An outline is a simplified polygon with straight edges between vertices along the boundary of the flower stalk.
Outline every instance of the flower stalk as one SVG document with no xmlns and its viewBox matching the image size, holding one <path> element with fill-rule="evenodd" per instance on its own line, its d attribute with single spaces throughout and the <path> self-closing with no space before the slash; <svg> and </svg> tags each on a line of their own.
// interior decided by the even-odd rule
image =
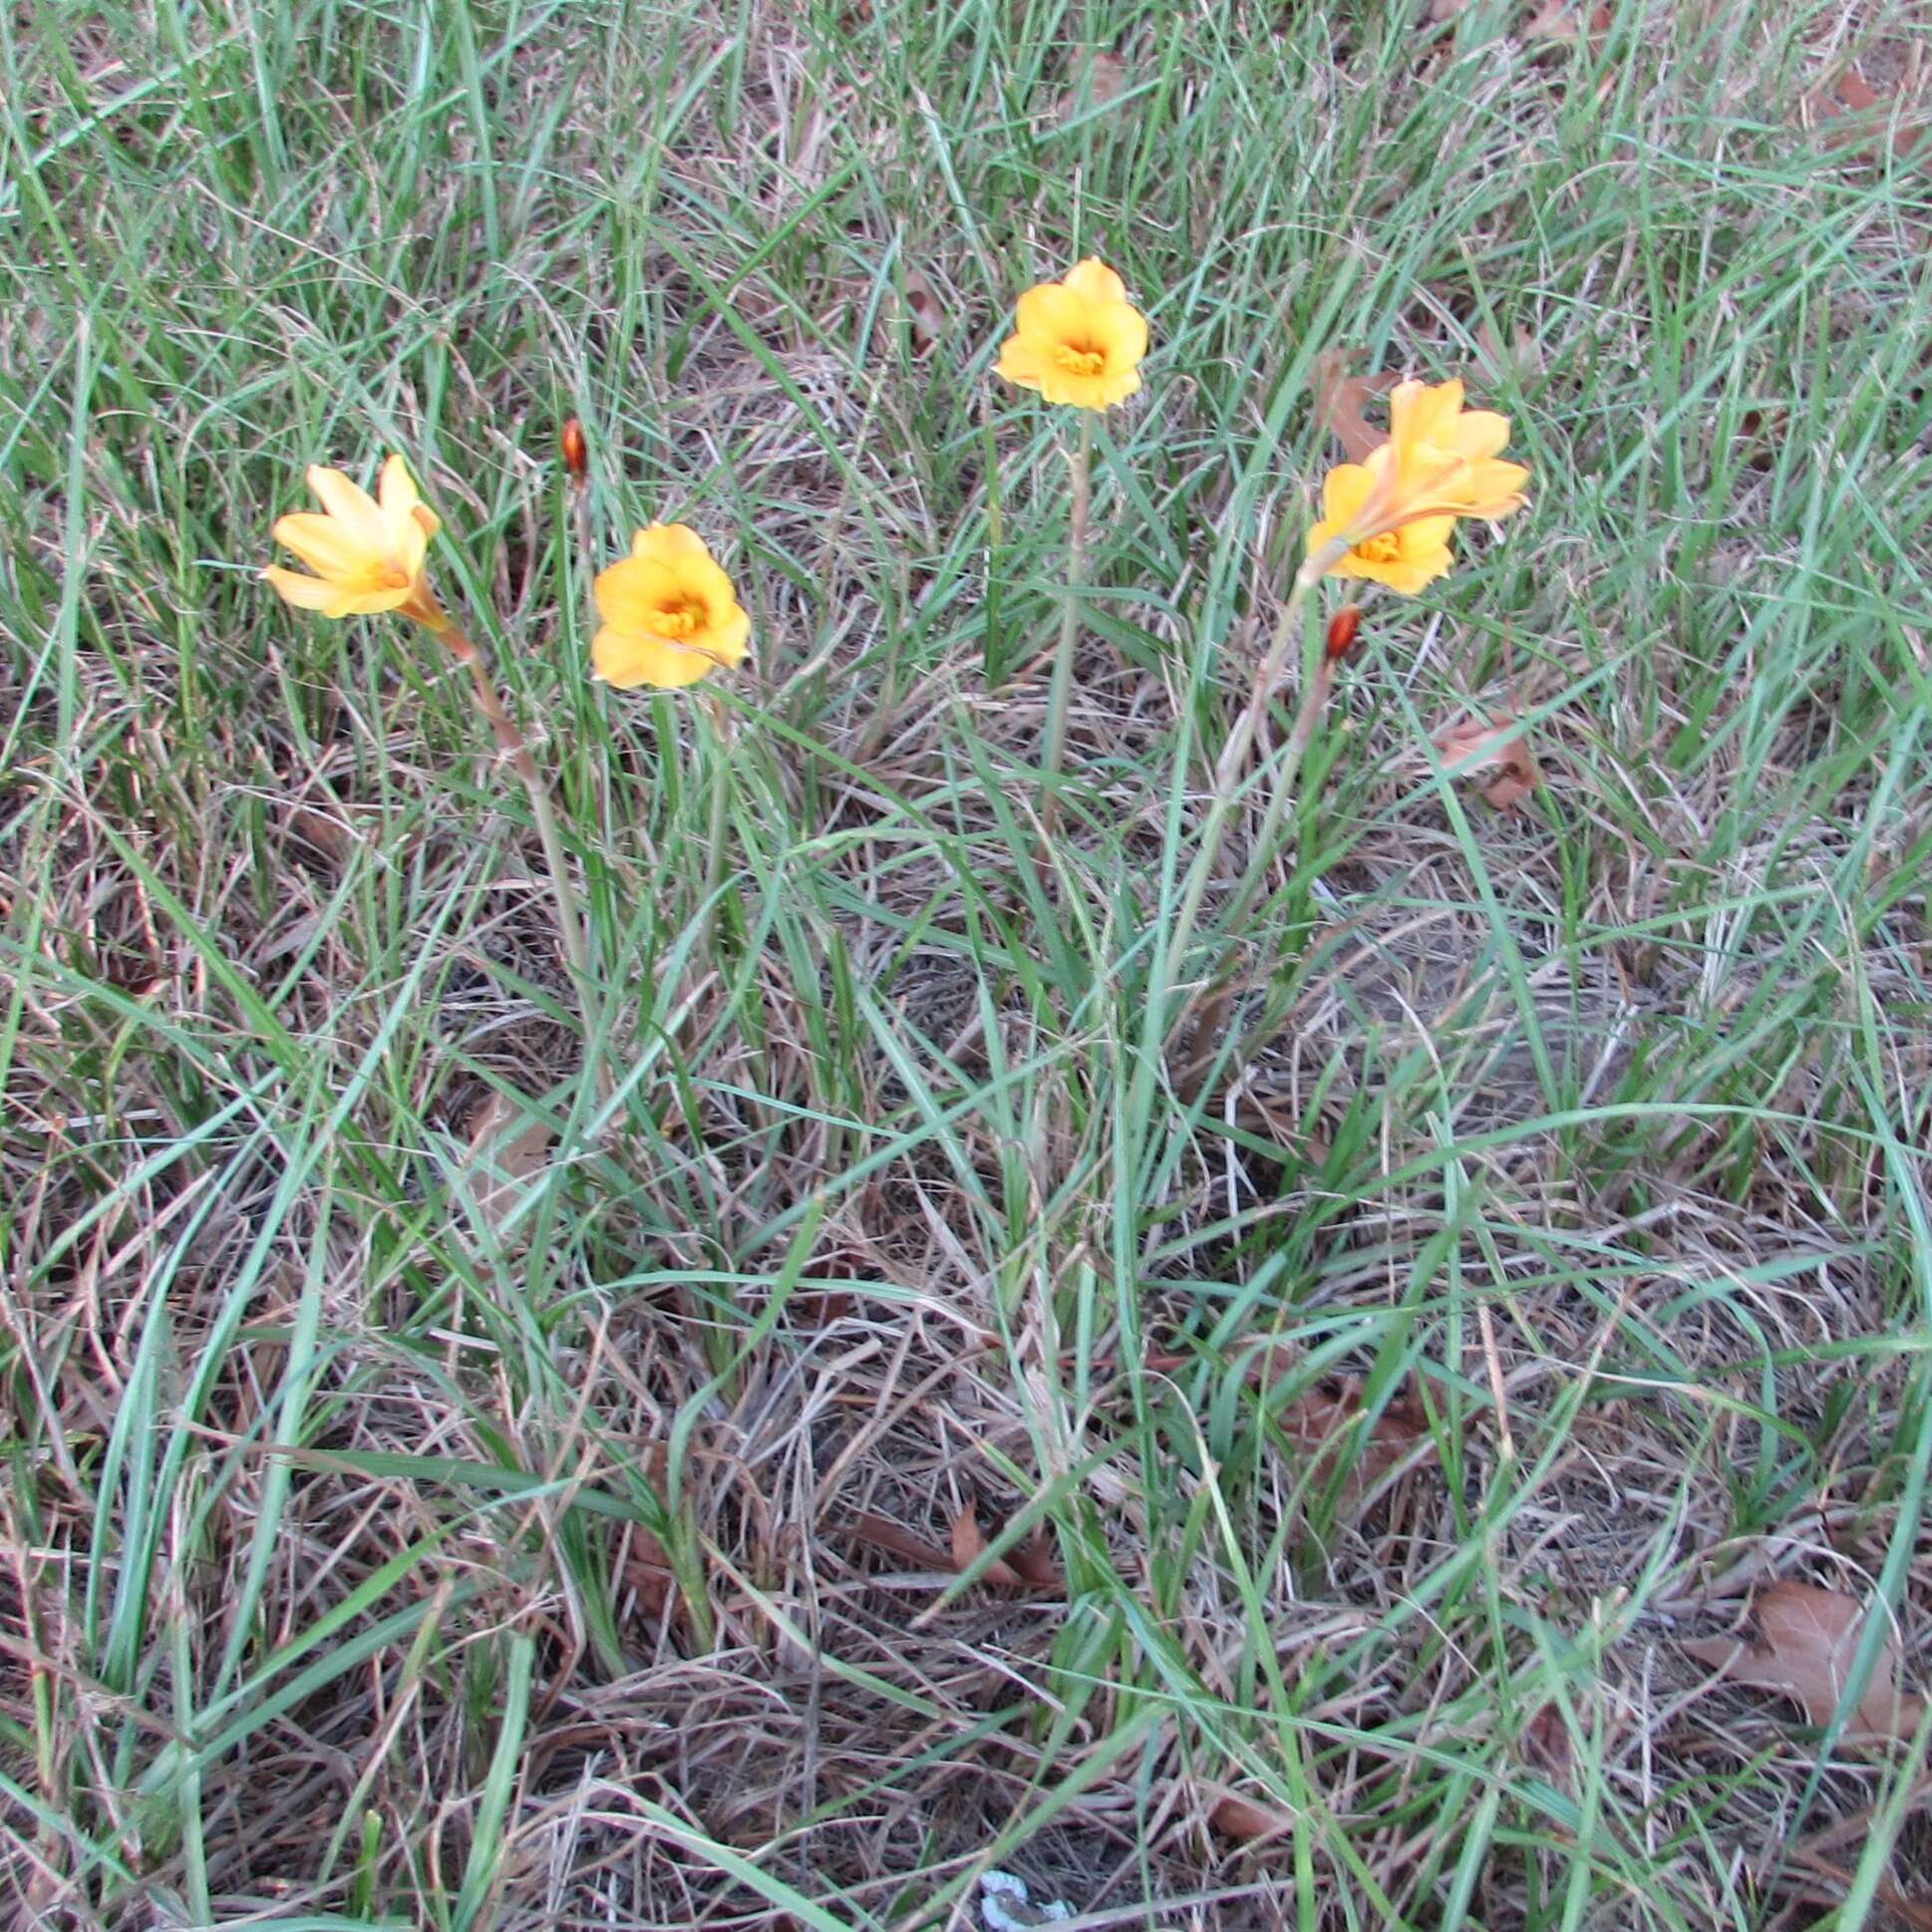
<svg viewBox="0 0 1932 1932">
<path fill-rule="evenodd" d="M 468 668 L 475 704 L 488 724 L 526 792 L 550 876 L 563 949 L 582 998 L 590 991 L 590 967 L 584 921 L 568 867 L 549 788 L 537 767 L 526 739 L 504 706 L 479 646 L 451 620 L 437 633 L 444 646 Z"/>
<path fill-rule="evenodd" d="M 1162 985 L 1171 986 L 1178 977 L 1208 883 L 1220 853 L 1246 762 L 1272 692 L 1279 684 L 1300 629 L 1300 616 L 1310 592 L 1348 548 L 1344 537 L 1333 537 L 1308 557 L 1297 573 L 1267 651 L 1255 675 L 1249 699 L 1228 737 L 1215 767 L 1213 799 L 1186 884 L 1165 962 Z M 1264 826 L 1264 840 L 1278 826 L 1299 767 L 1313 736 L 1332 685 L 1333 665 L 1327 656 L 1307 687 L 1280 764 L 1272 778 L 1273 794 Z"/>
<path fill-rule="evenodd" d="M 1045 832 L 1051 837 L 1058 821 L 1060 781 L 1063 770 L 1073 674 L 1078 640 L 1082 590 L 1085 584 L 1091 499 L 1092 413 L 1083 413 L 1078 443 L 1068 454 L 1071 486 L 1068 553 L 1063 611 L 1049 694 L 1046 749 L 1042 775 L 1041 817 Z"/>
</svg>

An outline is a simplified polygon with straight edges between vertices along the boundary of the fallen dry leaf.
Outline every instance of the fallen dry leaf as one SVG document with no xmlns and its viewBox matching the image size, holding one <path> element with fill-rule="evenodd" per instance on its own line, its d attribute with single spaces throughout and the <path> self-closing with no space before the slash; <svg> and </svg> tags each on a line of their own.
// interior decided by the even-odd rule
<svg viewBox="0 0 1932 1932">
<path fill-rule="evenodd" d="M 1853 159 L 1873 164 L 1880 163 L 1886 144 L 1900 159 L 1913 152 L 1928 129 L 1924 119 L 1901 119 L 1896 128 L 1891 128 L 1889 99 L 1869 83 L 1856 67 L 1849 67 L 1802 97 L 1803 120 L 1818 130 L 1825 148 L 1853 150 Z"/>
<path fill-rule="evenodd" d="M 890 1519 L 871 1512 L 860 1513 L 843 1526 L 850 1535 L 925 1570 L 964 1575 L 982 1556 L 989 1543 L 973 1509 L 969 1507 L 958 1514 L 951 1525 L 949 1550 Z M 1004 1589 L 1063 1590 L 1064 1583 L 1044 1529 L 986 1567 L 977 1580 Z"/>
<path fill-rule="evenodd" d="M 987 1540 L 977 1521 L 976 1511 L 969 1505 L 954 1518 L 951 1532 L 952 1564 L 960 1574 L 966 1574 L 982 1557 L 987 1547 Z M 1018 1572 L 1003 1558 L 996 1558 L 981 1572 L 981 1580 L 999 1587 L 1017 1588 L 1022 1580 Z"/>
<path fill-rule="evenodd" d="M 1051 1539 L 1042 1526 L 1012 1550 L 1008 1560 L 1029 1588 L 1058 1591 L 1064 1587 Z"/>
<path fill-rule="evenodd" d="M 1577 43 L 1584 37 L 1586 23 L 1570 0 L 1549 0 L 1523 28 L 1525 42 L 1545 44 Z M 1593 39 L 1607 34 L 1612 23 L 1609 5 L 1599 4 L 1590 8 L 1587 15 L 1587 32 Z"/>
<path fill-rule="evenodd" d="M 1827 1727 L 1844 1693 L 1863 1635 L 1866 1610 L 1858 1600 L 1835 1590 L 1789 1580 L 1776 1582 L 1760 1592 L 1749 1607 L 1756 1632 L 1682 1641 L 1686 1653 L 1730 1680 L 1789 1697 L 1803 1708 L 1809 1724 Z M 1843 1734 L 1847 1743 L 1910 1738 L 1925 1716 L 1924 1700 L 1898 1691 L 1900 1652 L 1896 1631 L 1888 1631 L 1875 1659 L 1864 1693 Z"/>
<path fill-rule="evenodd" d="M 1324 1483 L 1332 1472 L 1333 1457 L 1347 1448 L 1352 1454 L 1343 1493 L 1352 1498 L 1367 1492 L 1431 1436 L 1426 1415 L 1411 1397 L 1390 1402 L 1364 1436 L 1354 1427 L 1364 1413 L 1360 1378 L 1331 1376 L 1290 1403 L 1276 1419 L 1285 1436 L 1307 1454 L 1316 1480 Z"/>
<path fill-rule="evenodd" d="M 654 1620 L 660 1618 L 676 1593 L 675 1573 L 665 1546 L 649 1529 L 633 1524 L 630 1543 L 623 1570 L 623 1581 L 634 1592 L 644 1613 Z"/>
<path fill-rule="evenodd" d="M 1387 432 L 1373 429 L 1362 412 L 1367 401 L 1392 389 L 1398 379 L 1394 372 L 1377 372 L 1358 376 L 1349 372 L 1354 352 L 1340 345 L 1321 351 L 1314 360 L 1316 425 L 1333 430 L 1349 462 L 1361 463 L 1376 448 L 1387 441 Z"/>
<path fill-rule="evenodd" d="M 904 290 L 909 312 L 912 346 L 915 355 L 924 355 L 931 350 L 939 338 L 944 320 L 944 309 L 929 279 L 919 270 L 913 269 L 904 277 Z"/>
<path fill-rule="evenodd" d="M 1246 1845 L 1281 1835 L 1293 1829 L 1294 1820 L 1288 1811 L 1209 1785 L 1214 1801 L 1208 1815 L 1209 1825 L 1223 1834 Z"/>
<path fill-rule="evenodd" d="M 903 1559 L 922 1569 L 943 1572 L 954 1569 L 953 1558 L 949 1552 L 891 1519 L 865 1511 L 843 1526 L 855 1538 Z"/>
<path fill-rule="evenodd" d="M 491 1229 L 499 1231 L 528 1192 L 534 1179 L 547 1167 L 555 1133 L 535 1113 L 533 1101 L 494 1090 L 471 1118 L 468 1157 L 477 1212 Z"/>
<path fill-rule="evenodd" d="M 1558 1788 L 1569 1790 L 1573 1776 L 1573 1764 L 1570 1733 L 1559 1705 L 1551 1701 L 1540 1706 L 1525 1723 L 1519 1735 L 1519 1748 L 1526 1763 L 1541 1772 Z"/>
<path fill-rule="evenodd" d="M 1127 89 L 1128 73 L 1125 60 L 1112 53 L 1098 50 L 1076 71 L 1073 84 L 1061 96 L 1056 113 L 1057 120 L 1064 124 L 1085 110 L 1112 106 Z"/>
<path fill-rule="evenodd" d="M 1497 809 L 1512 809 L 1544 783 L 1543 774 L 1525 735 L 1507 736 L 1519 723 L 1514 713 L 1496 712 L 1462 720 L 1439 731 L 1431 740 L 1447 765 L 1477 771 L 1496 766 L 1495 774 L 1480 783 L 1481 795 Z"/>
</svg>

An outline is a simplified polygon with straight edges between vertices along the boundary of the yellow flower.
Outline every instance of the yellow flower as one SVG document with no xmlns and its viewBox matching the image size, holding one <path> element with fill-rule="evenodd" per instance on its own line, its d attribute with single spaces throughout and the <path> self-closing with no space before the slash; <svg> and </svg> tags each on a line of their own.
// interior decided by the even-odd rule
<svg viewBox="0 0 1932 1932">
<path fill-rule="evenodd" d="M 428 544 L 440 528 L 440 518 L 422 501 L 401 456 L 391 455 L 380 474 L 378 502 L 341 472 L 318 465 L 307 469 L 307 482 L 327 513 L 298 512 L 277 519 L 272 535 L 314 571 L 314 576 L 271 565 L 260 573 L 289 605 L 335 617 L 395 610 L 439 632 L 451 623 L 431 591 L 425 571 Z"/>
<path fill-rule="evenodd" d="M 1095 257 L 1080 262 L 1062 282 L 1038 284 L 1020 298 L 1016 333 L 1003 344 L 997 372 L 1015 385 L 1038 391 L 1048 402 L 1101 411 L 1134 394 L 1141 387 L 1137 368 L 1148 347 L 1146 319 L 1128 302 L 1120 276 Z"/>
<path fill-rule="evenodd" d="M 603 624 L 591 642 L 595 675 L 616 687 L 682 687 L 699 681 L 716 666 L 734 667 L 746 658 L 751 621 L 738 603 L 732 579 L 712 557 L 702 538 L 687 525 L 654 523 L 635 533 L 632 554 L 599 573 L 593 589 Z"/>
<path fill-rule="evenodd" d="M 1308 532 L 1310 554 L 1346 533 L 1351 544 L 1326 572 L 1337 577 L 1375 580 L 1405 595 L 1414 595 L 1452 567 L 1449 540 L 1456 520 L 1453 514 L 1421 515 L 1392 528 L 1372 528 L 1358 534 L 1365 507 L 1371 504 L 1391 466 L 1390 445 L 1374 450 L 1365 464 L 1341 464 L 1330 471 L 1324 483 L 1324 518 Z"/>
<path fill-rule="evenodd" d="M 1522 466 L 1496 460 L 1509 439 L 1509 420 L 1498 412 L 1462 410 L 1463 384 L 1457 379 L 1433 387 L 1414 381 L 1399 385 L 1391 395 L 1391 440 L 1410 515 L 1444 512 L 1493 521 L 1523 505 L 1528 470 Z"/>
<path fill-rule="evenodd" d="M 1335 466 L 1324 483 L 1324 516 L 1307 534 L 1310 557 L 1339 542 L 1346 547 L 1326 568 L 1329 575 L 1377 580 L 1404 594 L 1414 594 L 1450 568 L 1449 539 L 1458 516 L 1494 521 L 1523 505 L 1527 469 L 1497 460 L 1509 437 L 1508 419 L 1494 412 L 1463 412 L 1460 381 L 1434 386 L 1412 381 L 1398 386 L 1391 398 L 1391 437 L 1362 463 Z"/>
</svg>

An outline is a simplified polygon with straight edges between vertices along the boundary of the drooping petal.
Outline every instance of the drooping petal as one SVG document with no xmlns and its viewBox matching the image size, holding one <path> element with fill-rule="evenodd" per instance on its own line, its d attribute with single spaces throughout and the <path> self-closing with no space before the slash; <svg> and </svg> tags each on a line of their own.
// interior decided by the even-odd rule
<svg viewBox="0 0 1932 1932">
<path fill-rule="evenodd" d="M 1098 257 L 1089 257 L 1080 262 L 1064 279 L 1064 286 L 1084 301 L 1095 304 L 1117 304 L 1127 302 L 1127 290 L 1122 278 Z"/>
<path fill-rule="evenodd" d="M 1042 387 L 1044 372 L 1042 360 L 1036 351 L 1020 335 L 1014 335 L 1003 344 L 996 366 L 996 373 L 1018 386 L 1038 390 Z"/>
<path fill-rule="evenodd" d="M 678 688 L 698 682 L 715 667 L 714 657 L 700 650 L 608 624 L 595 633 L 592 642 L 592 661 L 596 676 L 620 690 L 646 685 L 662 688 Z"/>
<path fill-rule="evenodd" d="M 322 503 L 327 514 L 338 522 L 349 539 L 371 550 L 380 550 L 386 543 L 387 524 L 376 501 L 342 472 L 319 465 L 310 465 L 305 473 L 309 486 Z"/>
<path fill-rule="evenodd" d="M 268 582 L 287 603 L 294 607 L 317 611 L 335 618 L 346 614 L 341 602 L 347 594 L 340 587 L 319 577 L 271 565 L 260 571 L 261 578 Z"/>
<path fill-rule="evenodd" d="M 273 526 L 272 536 L 313 570 L 336 581 L 363 582 L 381 563 L 387 548 L 385 540 L 367 545 L 354 535 L 341 517 L 310 512 L 295 512 L 280 517 Z"/>
</svg>

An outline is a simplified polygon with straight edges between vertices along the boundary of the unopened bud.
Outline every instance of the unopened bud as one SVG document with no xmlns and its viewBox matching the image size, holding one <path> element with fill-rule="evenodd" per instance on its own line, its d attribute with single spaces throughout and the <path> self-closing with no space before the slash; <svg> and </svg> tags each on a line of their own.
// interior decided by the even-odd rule
<svg viewBox="0 0 1932 1932">
<path fill-rule="evenodd" d="M 1325 646 L 1325 656 L 1332 662 L 1341 660 L 1346 656 L 1356 641 L 1362 615 L 1360 606 L 1351 604 L 1343 607 L 1334 613 L 1328 623 Z"/>
<path fill-rule="evenodd" d="M 570 416 L 563 425 L 560 436 L 560 452 L 562 460 L 573 482 L 581 485 L 587 479 L 587 446 L 582 426 L 578 417 Z"/>
</svg>

